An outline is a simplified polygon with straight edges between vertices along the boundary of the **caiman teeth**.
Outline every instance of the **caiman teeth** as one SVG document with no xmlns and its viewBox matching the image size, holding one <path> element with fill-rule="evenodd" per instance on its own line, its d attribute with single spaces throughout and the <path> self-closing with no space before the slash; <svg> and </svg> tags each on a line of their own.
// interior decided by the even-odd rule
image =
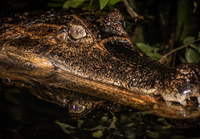
<svg viewBox="0 0 200 139">
<path fill-rule="evenodd" d="M 172 104 L 172 102 L 168 101 L 166 103 L 169 108 Z"/>
<path fill-rule="evenodd" d="M 188 105 L 187 104 L 186 100 L 182 101 L 179 103 L 182 104 L 184 106 Z"/>
<path fill-rule="evenodd" d="M 200 103 L 200 97 L 197 97 L 198 103 L 199 105 Z"/>
</svg>

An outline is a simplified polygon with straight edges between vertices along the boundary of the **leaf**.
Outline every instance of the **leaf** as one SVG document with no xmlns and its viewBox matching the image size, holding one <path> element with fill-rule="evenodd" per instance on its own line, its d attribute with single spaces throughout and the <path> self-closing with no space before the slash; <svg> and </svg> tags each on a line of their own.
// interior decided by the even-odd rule
<svg viewBox="0 0 200 139">
<path fill-rule="evenodd" d="M 200 31 L 198 34 L 198 38 L 200 38 Z"/>
<path fill-rule="evenodd" d="M 157 121 L 161 122 L 165 120 L 165 118 L 158 118 Z"/>
<path fill-rule="evenodd" d="M 200 53 L 199 52 L 194 50 L 195 49 L 189 48 L 187 48 L 186 51 L 185 56 L 188 63 L 193 63 L 198 64 L 200 61 Z"/>
<path fill-rule="evenodd" d="M 128 139 L 134 139 L 138 137 L 136 135 L 138 134 L 132 131 L 128 130 L 126 131 L 125 132 L 125 137 Z"/>
<path fill-rule="evenodd" d="M 62 129 L 64 133 L 69 134 L 73 134 L 73 131 L 72 131 L 66 128 L 62 127 L 60 128 Z"/>
<path fill-rule="evenodd" d="M 194 43 L 189 46 L 193 48 L 196 50 L 196 51 L 200 53 L 200 44 L 194 44 Z"/>
<path fill-rule="evenodd" d="M 107 116 L 103 116 L 101 119 L 101 121 L 102 123 L 108 120 L 108 117 Z"/>
<path fill-rule="evenodd" d="M 144 117 L 145 115 L 149 115 L 152 114 L 148 111 L 142 111 L 141 113 Z"/>
<path fill-rule="evenodd" d="M 110 0 L 108 4 L 110 6 L 112 6 L 118 3 L 119 2 L 121 1 L 119 0 Z"/>
<path fill-rule="evenodd" d="M 143 52 L 147 53 L 152 51 L 152 50 L 151 46 L 143 43 L 138 43 L 136 44 L 138 48 L 139 47 Z"/>
<path fill-rule="evenodd" d="M 87 1 L 85 0 L 69 0 L 65 2 L 63 6 L 63 8 L 69 9 L 67 8 L 71 7 L 76 8 L 81 5 L 84 1 Z"/>
<path fill-rule="evenodd" d="M 80 129 L 83 130 L 90 131 L 103 130 L 103 126 L 102 125 L 98 125 L 98 126 L 88 129 L 86 128 Z"/>
<path fill-rule="evenodd" d="M 83 120 L 78 119 L 77 121 L 78 123 L 78 128 L 80 129 L 82 125 L 85 121 Z"/>
<path fill-rule="evenodd" d="M 116 129 L 115 121 L 116 122 L 117 121 L 117 117 L 113 116 L 113 120 L 109 127 L 109 129 L 113 128 L 111 129 Z"/>
<path fill-rule="evenodd" d="M 155 60 L 159 60 L 161 57 L 161 56 L 158 52 L 157 54 L 158 48 L 157 47 L 153 47 L 149 45 L 142 43 L 137 43 L 137 46 L 145 53 L 150 57 Z"/>
<path fill-rule="evenodd" d="M 109 0 L 99 0 L 100 6 L 100 10 L 101 10 L 108 4 Z"/>
<path fill-rule="evenodd" d="M 158 53 L 147 53 L 148 56 L 155 60 L 159 60 L 161 57 L 162 56 Z"/>
<path fill-rule="evenodd" d="M 61 123 L 61 122 L 56 121 L 54 122 L 60 126 L 60 128 L 65 132 L 63 133 L 70 134 L 74 134 L 75 130 L 74 132 L 74 129 L 78 129 L 77 128 L 65 123 Z"/>
<path fill-rule="evenodd" d="M 194 39 L 194 37 L 186 37 L 183 41 L 183 43 L 184 45 L 191 44 Z"/>
<path fill-rule="evenodd" d="M 60 127 L 64 128 L 73 129 L 77 129 L 77 128 L 68 124 L 59 122 L 57 121 L 54 122 L 57 123 Z"/>
<path fill-rule="evenodd" d="M 95 138 L 101 138 L 103 134 L 102 131 L 98 131 L 93 133 L 92 132 L 92 136 Z"/>
<path fill-rule="evenodd" d="M 136 124 L 132 122 L 132 123 L 127 124 L 126 127 L 131 127 L 135 125 Z"/>
</svg>

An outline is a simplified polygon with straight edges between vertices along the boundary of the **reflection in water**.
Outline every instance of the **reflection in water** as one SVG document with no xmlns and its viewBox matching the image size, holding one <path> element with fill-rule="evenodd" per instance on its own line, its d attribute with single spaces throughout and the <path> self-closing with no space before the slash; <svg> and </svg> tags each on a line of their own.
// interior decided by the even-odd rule
<svg viewBox="0 0 200 139">
<path fill-rule="evenodd" d="M 11 138 L 15 139 L 26 138 L 43 138 L 41 137 L 50 138 L 90 138 L 94 137 L 109 138 L 170 138 L 196 138 L 200 137 L 200 128 L 184 130 L 174 128 L 163 118 L 161 118 L 151 115 L 147 112 L 143 112 L 125 107 L 123 108 L 121 112 L 113 114 L 105 110 L 99 109 L 83 118 L 77 120 L 71 118 L 68 114 L 67 109 L 61 107 L 38 99 L 31 94 L 27 92 L 20 93 L 13 95 L 17 101 L 10 102 L 5 98 L 6 94 L 1 91 L 0 96 L 0 111 L 1 115 L 0 124 L 0 138 Z M 19 104 L 14 104 L 13 102 L 19 102 Z"/>
</svg>

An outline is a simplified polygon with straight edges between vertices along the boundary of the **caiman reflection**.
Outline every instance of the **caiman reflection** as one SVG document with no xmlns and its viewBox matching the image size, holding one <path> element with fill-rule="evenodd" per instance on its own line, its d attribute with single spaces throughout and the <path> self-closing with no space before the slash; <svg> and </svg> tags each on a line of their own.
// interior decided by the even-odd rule
<svg viewBox="0 0 200 139">
<path fill-rule="evenodd" d="M 5 84 L 29 89 L 37 97 L 57 104 L 68 108 L 69 112 L 73 116 L 82 116 L 86 114 L 96 107 L 99 106 L 115 105 L 120 104 L 143 110 L 147 110 L 156 115 L 173 119 L 194 119 L 199 118 L 200 114 L 199 106 L 200 100 L 200 66 L 191 64 L 184 64 L 174 68 L 169 68 L 151 59 L 147 56 L 131 42 L 124 28 L 124 18 L 116 8 L 107 15 L 102 17 L 98 17 L 88 12 L 67 11 L 63 9 L 58 12 L 53 11 L 25 13 L 22 15 L 17 15 L 12 18 L 6 18 L 1 20 L 0 29 L 0 76 Z"/>
</svg>

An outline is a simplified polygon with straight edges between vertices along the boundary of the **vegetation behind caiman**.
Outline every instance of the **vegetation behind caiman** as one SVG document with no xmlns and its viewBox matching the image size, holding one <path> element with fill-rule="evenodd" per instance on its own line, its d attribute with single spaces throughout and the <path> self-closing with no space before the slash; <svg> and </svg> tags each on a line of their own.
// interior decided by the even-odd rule
<svg viewBox="0 0 200 139">
<path fill-rule="evenodd" d="M 57 104 L 68 108 L 69 112 L 72 116 L 82 116 L 99 106 L 108 106 L 120 104 L 143 110 L 147 110 L 156 115 L 168 118 L 181 120 L 196 119 L 200 118 L 199 102 L 200 104 L 200 66 L 192 64 L 184 64 L 180 65 L 175 68 L 169 68 L 153 60 L 147 56 L 131 42 L 124 28 L 124 18 L 116 8 L 106 16 L 99 17 L 89 12 L 62 9 L 59 11 L 37 12 L 25 13 L 21 15 L 16 15 L 12 18 L 5 18 L 0 21 L 0 77 L 5 84 L 20 87 L 27 88 L 37 97 Z"/>
</svg>

